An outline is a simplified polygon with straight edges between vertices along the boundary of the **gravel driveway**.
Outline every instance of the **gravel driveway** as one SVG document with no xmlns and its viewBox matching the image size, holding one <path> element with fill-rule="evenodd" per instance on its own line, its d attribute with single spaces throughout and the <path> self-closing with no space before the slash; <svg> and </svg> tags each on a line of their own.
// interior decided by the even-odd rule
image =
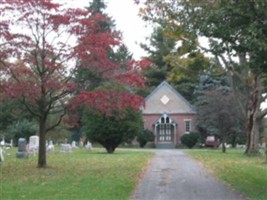
<svg viewBox="0 0 267 200">
<path fill-rule="evenodd" d="M 242 200 L 247 199 L 239 193 L 233 190 L 228 186 L 225 185 L 221 182 L 212 177 L 209 173 L 204 170 L 202 166 L 190 158 L 181 150 L 156 150 L 154 157 L 144 176 L 137 187 L 136 190 L 130 199 L 133 200 Z"/>
</svg>

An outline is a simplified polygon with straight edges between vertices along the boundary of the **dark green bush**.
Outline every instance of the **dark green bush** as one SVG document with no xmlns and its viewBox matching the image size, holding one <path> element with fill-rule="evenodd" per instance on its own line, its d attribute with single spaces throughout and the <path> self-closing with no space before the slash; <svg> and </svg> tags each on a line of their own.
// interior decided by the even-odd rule
<svg viewBox="0 0 267 200">
<path fill-rule="evenodd" d="M 139 145 L 142 149 L 146 144 L 146 143 L 150 141 L 154 141 L 155 136 L 154 135 L 152 131 L 145 129 L 147 130 L 145 130 L 138 135 L 137 140 L 139 143 Z"/>
<path fill-rule="evenodd" d="M 199 134 L 194 132 L 190 132 L 189 134 L 184 134 L 181 138 L 181 143 L 185 145 L 189 148 L 190 148 L 194 147 L 198 140 L 199 136 Z"/>
<path fill-rule="evenodd" d="M 102 145 L 106 149 L 108 153 L 113 153 L 120 144 L 127 143 L 131 142 L 138 134 L 143 128 L 142 117 L 141 113 L 139 111 L 135 111 L 130 108 L 125 110 L 125 114 L 123 118 L 119 118 L 115 116 L 108 116 L 98 111 L 93 111 L 88 110 L 88 111 L 85 110 L 82 118 L 83 124 L 83 129 L 88 138 L 90 142 L 96 142 Z"/>
<path fill-rule="evenodd" d="M 10 136 L 14 139 L 14 143 L 17 144 L 18 139 L 21 138 L 25 138 L 28 140 L 30 136 L 34 135 L 37 133 L 38 129 L 38 125 L 34 121 L 30 121 L 26 119 L 21 119 L 17 121 L 16 121 L 9 126 L 8 125 L 8 129 L 7 129 Z"/>
</svg>

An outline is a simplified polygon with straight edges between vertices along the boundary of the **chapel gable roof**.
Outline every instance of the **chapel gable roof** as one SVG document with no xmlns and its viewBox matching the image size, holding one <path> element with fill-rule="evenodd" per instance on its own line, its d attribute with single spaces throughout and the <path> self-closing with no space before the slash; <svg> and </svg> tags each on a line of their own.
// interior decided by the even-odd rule
<svg viewBox="0 0 267 200">
<path fill-rule="evenodd" d="M 165 81 L 164 81 L 154 89 L 145 99 L 145 108 L 143 108 L 143 113 L 145 114 L 166 113 L 179 113 L 183 114 L 188 113 L 195 113 L 195 111 L 192 105 L 177 91 L 169 84 Z"/>
</svg>

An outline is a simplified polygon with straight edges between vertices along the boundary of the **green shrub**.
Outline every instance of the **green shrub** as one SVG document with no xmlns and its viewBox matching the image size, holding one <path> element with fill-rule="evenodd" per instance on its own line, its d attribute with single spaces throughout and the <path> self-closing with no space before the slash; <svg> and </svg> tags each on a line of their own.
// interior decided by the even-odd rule
<svg viewBox="0 0 267 200">
<path fill-rule="evenodd" d="M 150 141 L 154 141 L 155 136 L 154 135 L 152 131 L 145 129 L 147 130 L 145 130 L 138 135 L 137 140 L 139 143 L 139 145 L 142 149 L 146 144 L 146 143 Z"/>
<path fill-rule="evenodd" d="M 189 148 L 190 148 L 194 147 L 198 140 L 199 136 L 199 134 L 194 132 L 190 132 L 189 134 L 184 134 L 181 138 L 181 143 L 185 145 Z"/>
<path fill-rule="evenodd" d="M 102 145 L 106 149 L 108 153 L 113 153 L 120 144 L 127 143 L 131 142 L 138 134 L 143 128 L 142 117 L 141 113 L 139 111 L 135 111 L 130 108 L 124 111 L 125 116 L 123 118 L 119 118 L 115 116 L 109 116 L 97 111 L 93 111 L 88 110 L 88 111 L 85 110 L 82 118 L 83 124 L 83 129 L 86 135 L 90 142 L 96 142 Z"/>
<path fill-rule="evenodd" d="M 26 119 L 21 119 L 17 121 L 16 121 L 9 126 L 8 128 L 8 132 L 13 139 L 14 139 L 14 143 L 17 144 L 18 139 L 22 137 L 22 138 L 26 138 L 28 140 L 30 136 L 34 135 L 37 133 L 38 129 L 37 123 L 30 121 Z"/>
</svg>

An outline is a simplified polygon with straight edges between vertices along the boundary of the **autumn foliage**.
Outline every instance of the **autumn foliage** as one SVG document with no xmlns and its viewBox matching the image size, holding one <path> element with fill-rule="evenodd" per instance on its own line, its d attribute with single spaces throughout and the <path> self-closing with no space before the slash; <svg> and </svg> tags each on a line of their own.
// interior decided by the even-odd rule
<svg viewBox="0 0 267 200">
<path fill-rule="evenodd" d="M 85 9 L 67 8 L 50 0 L 0 0 L 0 90 L 4 92 L 6 98 L 16 98 L 39 122 L 39 130 L 40 142 L 38 163 L 38 167 L 46 167 L 46 151 L 45 147 L 46 133 L 60 123 L 66 111 L 68 101 L 73 104 L 69 106 L 73 109 L 83 103 L 89 104 L 102 112 L 112 114 L 112 110 L 117 109 L 123 109 L 130 106 L 136 109 L 142 104 L 142 99 L 132 93 L 125 91 L 110 90 L 82 91 L 83 89 L 79 83 L 73 81 L 74 74 L 79 68 L 88 69 L 97 75 L 101 75 L 104 80 L 113 80 L 119 85 L 125 85 L 133 90 L 142 86 L 143 82 L 138 71 L 138 67 L 136 62 L 129 64 L 127 68 L 122 70 L 119 64 L 109 59 L 108 52 L 116 46 L 120 45 L 120 38 L 118 33 L 111 30 L 101 31 L 101 22 L 105 22 L 106 18 L 100 14 L 96 13 L 92 14 L 91 9 Z M 47 121 L 50 116 L 55 114 L 59 117 L 54 123 L 48 125 Z M 72 94 L 77 94 L 71 101 Z M 78 88 L 79 92 L 74 93 Z"/>
</svg>

